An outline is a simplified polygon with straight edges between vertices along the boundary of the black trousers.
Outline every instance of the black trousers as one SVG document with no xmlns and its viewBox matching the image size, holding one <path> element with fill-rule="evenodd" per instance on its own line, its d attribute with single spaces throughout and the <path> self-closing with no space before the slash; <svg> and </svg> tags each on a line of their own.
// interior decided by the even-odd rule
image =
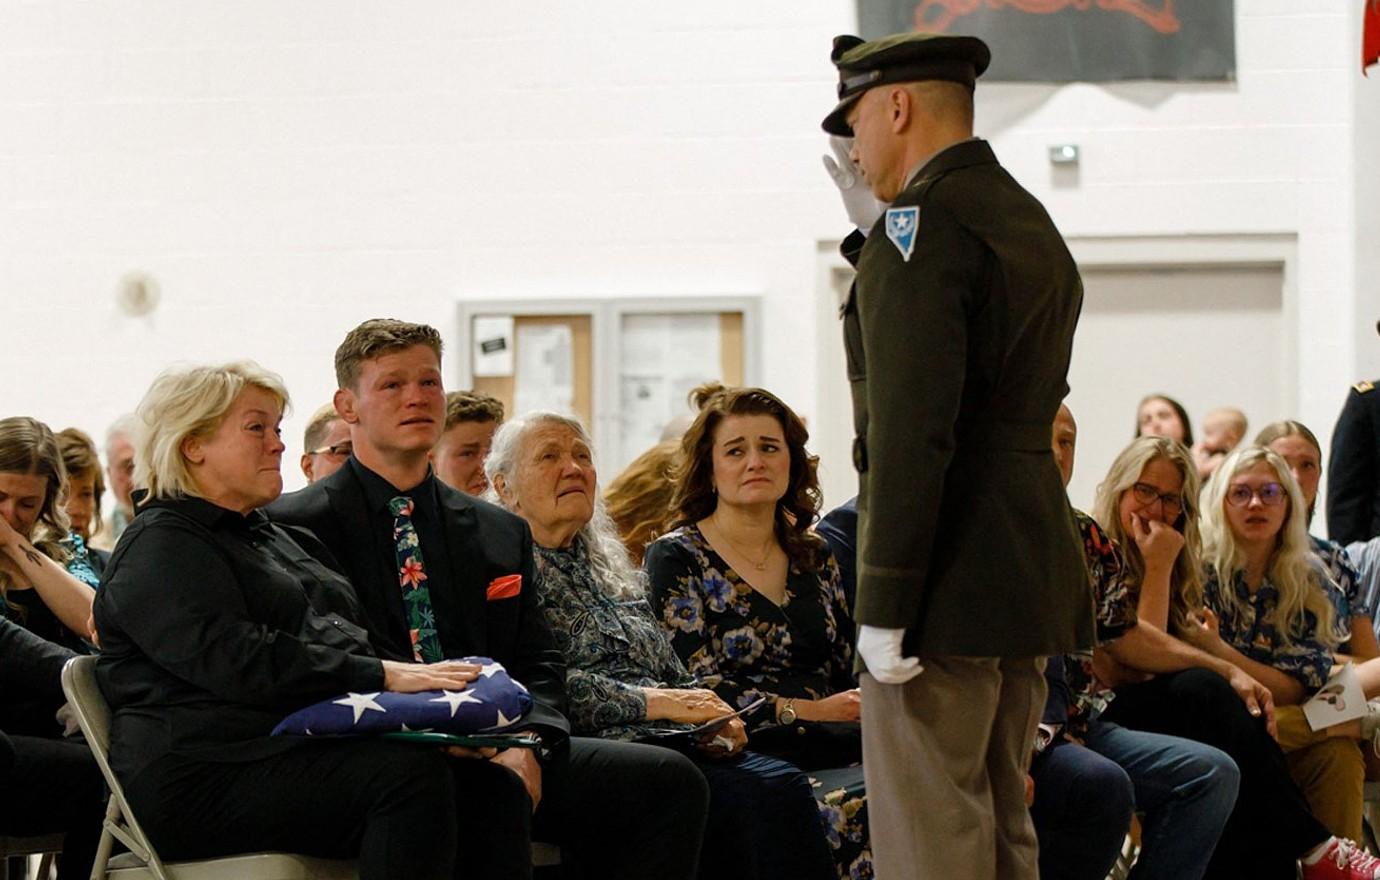
<svg viewBox="0 0 1380 880">
<path fill-rule="evenodd" d="M 689 758 L 669 748 L 580 737 L 570 738 L 568 764 L 544 781 L 543 800 L 536 817 L 536 838 L 561 844 L 564 861 L 562 875 L 613 880 L 694 880 L 710 801 L 706 778 Z"/>
<path fill-rule="evenodd" d="M 99 769 L 86 743 L 24 736 L 0 735 L 0 791 L 6 793 L 0 799 L 0 833 L 15 836 L 36 836 L 65 833 L 64 851 L 59 860 L 59 879 L 89 878 L 100 834 L 105 805 L 105 786 Z"/>
<path fill-rule="evenodd" d="M 749 751 L 730 758 L 716 759 L 694 755 L 690 756 L 708 781 L 710 793 L 709 820 L 704 835 L 699 876 L 703 880 L 837 880 L 834 860 L 811 783 L 805 772 L 784 761 Z"/>
<path fill-rule="evenodd" d="M 1155 677 L 1148 682 L 1122 687 L 1102 717 L 1128 728 L 1186 737 L 1219 748 L 1233 758 L 1240 771 L 1240 785 L 1236 805 L 1224 829 L 1205 877 L 1229 880 L 1250 876 L 1254 880 L 1295 880 L 1295 861 L 1331 835 L 1312 815 L 1303 796 L 1290 779 L 1281 749 L 1266 732 L 1263 720 L 1250 716 L 1241 700 L 1222 677 L 1205 669 L 1194 669 Z"/>
<path fill-rule="evenodd" d="M 438 748 L 367 739 L 311 740 L 265 759 L 240 763 L 217 763 L 170 756 L 160 759 L 123 785 L 132 807 L 158 853 L 165 860 L 202 858 L 271 849 L 330 858 L 358 858 L 361 880 L 390 880 L 404 877 L 419 880 L 505 880 L 530 877 L 531 803 L 519 777 L 502 766 L 484 760 L 448 758 Z"/>
</svg>

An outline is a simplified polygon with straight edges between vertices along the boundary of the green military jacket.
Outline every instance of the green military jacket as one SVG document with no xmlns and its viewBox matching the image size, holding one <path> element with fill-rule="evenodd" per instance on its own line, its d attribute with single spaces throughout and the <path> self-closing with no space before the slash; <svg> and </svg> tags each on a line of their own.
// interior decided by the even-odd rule
<svg viewBox="0 0 1380 880">
<path fill-rule="evenodd" d="M 842 311 L 856 435 L 853 459 L 860 474 L 857 617 L 859 624 L 906 629 L 907 655 L 1036 656 L 1057 654 L 1092 645 L 1092 595 L 1074 520 L 1051 449 L 1051 423 L 1063 396 L 1083 290 L 1075 263 L 1043 206 L 1002 169 L 986 141 L 968 140 L 943 150 L 922 168 L 859 247 L 844 247 L 858 274 Z"/>
</svg>

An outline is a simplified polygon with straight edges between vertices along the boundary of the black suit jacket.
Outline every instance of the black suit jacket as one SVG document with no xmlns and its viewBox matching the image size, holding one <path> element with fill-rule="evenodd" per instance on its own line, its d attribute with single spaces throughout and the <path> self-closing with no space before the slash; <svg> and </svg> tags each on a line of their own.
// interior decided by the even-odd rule
<svg viewBox="0 0 1380 880">
<path fill-rule="evenodd" d="M 1343 545 L 1380 536 L 1380 394 L 1374 382 L 1356 383 L 1349 393 L 1333 432 L 1328 470 L 1328 486 L 1326 515 L 1329 538 Z"/>
<path fill-rule="evenodd" d="M 56 736 L 59 730 L 53 714 L 65 700 L 60 683 L 61 669 L 65 662 L 75 655 L 72 650 L 41 638 L 13 621 L 0 616 L 0 729 L 9 733 L 40 736 Z"/>
<path fill-rule="evenodd" d="M 488 656 L 498 661 L 531 692 L 535 705 L 520 728 L 539 730 L 548 749 L 560 748 L 570 733 L 564 713 L 566 702 L 564 661 L 537 601 L 535 567 L 530 529 L 524 520 L 498 507 L 459 492 L 430 477 L 423 486 L 433 486 L 439 500 L 448 564 L 428 563 L 428 582 L 440 642 L 447 657 Z M 370 526 L 375 521 L 354 462 L 321 481 L 280 498 L 266 509 L 273 520 L 311 529 L 335 558 L 322 560 L 339 566 L 355 587 L 374 649 L 383 658 L 411 662 L 413 655 L 400 587 L 395 575 L 390 575 L 394 551 L 390 536 Z M 497 578 L 521 574 L 521 589 L 517 597 L 489 600 L 486 589 Z"/>
</svg>

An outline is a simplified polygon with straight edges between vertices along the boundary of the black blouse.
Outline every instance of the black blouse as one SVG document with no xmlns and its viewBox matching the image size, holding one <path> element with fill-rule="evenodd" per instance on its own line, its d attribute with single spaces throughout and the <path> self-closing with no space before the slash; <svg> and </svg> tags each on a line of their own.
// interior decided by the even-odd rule
<svg viewBox="0 0 1380 880">
<path fill-rule="evenodd" d="M 356 624 L 359 606 L 347 581 L 308 555 L 298 543 L 315 541 L 305 530 L 290 534 L 257 511 L 245 516 L 196 498 L 158 499 L 143 505 L 113 554 L 93 609 L 102 649 L 97 679 L 114 712 L 111 758 L 115 770 L 127 779 L 165 754 L 219 761 L 254 760 L 290 746 L 292 739 L 267 737 L 279 720 L 298 708 L 347 691 L 379 691 L 383 682 L 382 664 L 372 654 L 366 632 Z"/>
</svg>

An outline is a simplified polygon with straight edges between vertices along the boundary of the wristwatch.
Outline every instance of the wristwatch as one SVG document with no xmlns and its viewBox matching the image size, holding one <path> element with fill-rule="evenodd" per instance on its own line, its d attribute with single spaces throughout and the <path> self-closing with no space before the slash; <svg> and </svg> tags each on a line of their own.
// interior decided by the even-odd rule
<svg viewBox="0 0 1380 880">
<path fill-rule="evenodd" d="M 778 712 L 777 717 L 778 722 L 784 725 L 792 724 L 796 721 L 798 716 L 795 707 L 795 702 L 794 698 L 787 698 L 783 702 Z"/>
</svg>

